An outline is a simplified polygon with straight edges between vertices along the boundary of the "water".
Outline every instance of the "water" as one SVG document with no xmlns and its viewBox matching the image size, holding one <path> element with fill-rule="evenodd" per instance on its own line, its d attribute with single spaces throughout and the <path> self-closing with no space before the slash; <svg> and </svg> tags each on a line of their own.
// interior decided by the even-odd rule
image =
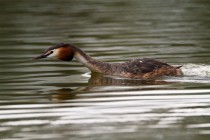
<svg viewBox="0 0 210 140">
<path fill-rule="evenodd" d="M 210 24 L 209 14 L 210 2 L 206 0 L 201 1 L 189 0 L 174 1 L 170 0 L 165 1 L 161 0 L 135 0 L 125 1 L 121 0 L 109 1 L 101 1 L 93 0 L 79 1 L 75 0 L 43 1 L 15 0 L 11 1 L 0 1 L 0 97 L 0 139 L 8 140 L 63 139 L 98 140 L 117 139 L 122 140 L 126 139 L 169 140 L 185 139 L 194 140 L 208 140 L 210 136 L 210 92 L 209 88 L 210 80 L 209 50 Z M 67 42 L 76 44 L 94 58 L 114 63 L 126 61 L 133 58 L 147 57 L 160 59 L 174 65 L 183 65 L 184 77 L 166 77 L 160 80 L 152 81 L 144 81 L 97 75 L 91 75 L 88 70 L 75 60 L 69 63 L 53 60 L 43 60 L 37 61 L 30 59 L 42 53 L 46 48 L 61 42 Z"/>
</svg>

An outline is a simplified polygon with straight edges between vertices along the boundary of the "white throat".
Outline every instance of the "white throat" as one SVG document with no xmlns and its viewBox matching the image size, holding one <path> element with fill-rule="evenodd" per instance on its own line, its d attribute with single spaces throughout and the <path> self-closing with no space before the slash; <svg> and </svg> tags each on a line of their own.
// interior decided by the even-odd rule
<svg viewBox="0 0 210 140">
<path fill-rule="evenodd" d="M 81 53 L 76 53 L 75 56 L 75 58 L 89 69 L 92 71 L 95 71 L 95 69 L 94 65 L 90 63 L 90 61 L 93 59 L 89 57 L 90 60 L 87 59 L 87 55 L 86 57 L 80 54 Z"/>
</svg>

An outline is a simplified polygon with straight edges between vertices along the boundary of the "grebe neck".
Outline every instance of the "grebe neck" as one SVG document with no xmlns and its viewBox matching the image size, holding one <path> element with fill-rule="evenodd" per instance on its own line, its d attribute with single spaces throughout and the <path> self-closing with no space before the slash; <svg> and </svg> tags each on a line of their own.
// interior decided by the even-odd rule
<svg viewBox="0 0 210 140">
<path fill-rule="evenodd" d="M 99 61 L 93 58 L 87 54 L 79 48 L 75 46 L 72 47 L 72 48 L 74 51 L 74 57 L 80 62 L 87 67 L 90 71 L 94 72 L 105 73 L 110 69 L 111 64 L 105 62 Z"/>
</svg>

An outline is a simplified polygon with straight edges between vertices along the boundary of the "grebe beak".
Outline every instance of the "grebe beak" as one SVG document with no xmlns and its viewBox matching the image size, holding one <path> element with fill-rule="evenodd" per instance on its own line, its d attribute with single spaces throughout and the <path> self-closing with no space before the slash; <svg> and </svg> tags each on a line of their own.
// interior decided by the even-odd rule
<svg viewBox="0 0 210 140">
<path fill-rule="evenodd" d="M 52 54 L 54 52 L 52 51 L 47 51 L 46 53 L 42 54 L 39 56 L 32 58 L 35 59 L 37 59 L 35 60 L 45 58 Z"/>
</svg>

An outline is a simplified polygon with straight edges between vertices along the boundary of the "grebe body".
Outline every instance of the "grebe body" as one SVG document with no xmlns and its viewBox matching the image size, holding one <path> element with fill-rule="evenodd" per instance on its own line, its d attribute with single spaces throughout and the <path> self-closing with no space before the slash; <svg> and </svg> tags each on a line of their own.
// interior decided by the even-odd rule
<svg viewBox="0 0 210 140">
<path fill-rule="evenodd" d="M 134 59 L 127 62 L 121 63 L 109 63 L 101 61 L 94 59 L 88 55 L 83 51 L 75 45 L 71 44 L 69 44 L 61 43 L 57 45 L 48 49 L 42 54 L 40 56 L 33 58 L 36 59 L 40 59 L 50 57 L 54 57 L 61 60 L 66 61 L 71 61 L 74 57 L 80 62 L 84 65 L 92 72 L 102 73 L 103 74 L 117 76 L 128 78 L 150 79 L 151 79 L 164 76 L 183 76 L 182 72 L 180 68 L 182 66 L 176 67 L 172 66 L 164 62 L 159 61 L 154 59 L 147 58 L 139 59 Z"/>
</svg>

